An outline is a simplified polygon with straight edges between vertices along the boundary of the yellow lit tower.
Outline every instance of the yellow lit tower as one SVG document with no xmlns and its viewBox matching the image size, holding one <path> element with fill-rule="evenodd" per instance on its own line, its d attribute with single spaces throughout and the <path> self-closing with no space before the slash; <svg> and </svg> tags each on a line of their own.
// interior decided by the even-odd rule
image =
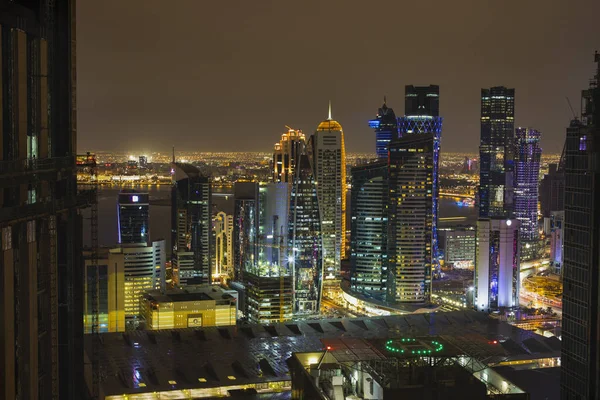
<svg viewBox="0 0 600 400">
<path fill-rule="evenodd" d="M 346 214 L 346 160 L 344 138 L 342 127 L 338 122 L 332 119 L 330 102 L 328 118 L 319 124 L 315 133 L 311 136 L 309 148 L 312 153 L 312 165 L 317 183 L 317 195 L 320 212 L 323 247 L 323 265 L 324 281 L 340 278 L 340 265 L 345 252 Z"/>
<path fill-rule="evenodd" d="M 296 161 L 306 145 L 306 138 L 301 130 L 295 130 L 286 125 L 288 132 L 282 134 L 281 139 L 277 144 L 275 142 L 273 158 L 273 182 L 281 182 L 292 183 L 292 179 L 294 175 L 293 171 Z"/>
</svg>

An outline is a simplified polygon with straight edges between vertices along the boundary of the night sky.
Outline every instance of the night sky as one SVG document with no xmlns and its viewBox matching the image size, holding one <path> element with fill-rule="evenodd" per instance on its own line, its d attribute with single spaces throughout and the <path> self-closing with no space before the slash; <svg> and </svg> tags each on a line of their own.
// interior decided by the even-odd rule
<svg viewBox="0 0 600 400">
<path fill-rule="evenodd" d="M 181 150 L 214 151 L 270 151 L 287 125 L 311 134 L 321 120 L 326 119 L 329 98 L 333 105 L 333 117 L 343 125 L 347 151 L 374 151 L 374 133 L 366 126 L 387 94 L 388 104 L 400 116 L 404 110 L 404 85 L 440 84 L 440 113 L 444 118 L 442 151 L 477 151 L 479 140 L 480 88 L 501 85 L 516 88 L 516 125 L 540 128 L 544 152 L 560 152 L 571 113 L 564 97 L 568 96 L 579 114 L 580 90 L 586 87 L 594 72 L 593 51 L 600 48 L 600 0 L 457 0 L 404 1 L 326 0 L 234 0 L 230 1 L 186 0 L 87 0 L 78 2 L 77 33 L 79 150 L 169 151 L 172 145 Z"/>
</svg>

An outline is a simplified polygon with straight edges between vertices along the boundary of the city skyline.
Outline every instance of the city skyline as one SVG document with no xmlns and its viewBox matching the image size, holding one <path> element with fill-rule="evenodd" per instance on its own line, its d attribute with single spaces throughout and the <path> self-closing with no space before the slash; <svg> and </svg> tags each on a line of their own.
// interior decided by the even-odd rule
<svg viewBox="0 0 600 400">
<path fill-rule="evenodd" d="M 310 133 L 325 116 L 327 103 L 331 98 L 336 119 L 345 127 L 348 151 L 374 150 L 373 132 L 364 122 L 373 118 L 385 94 L 390 108 L 400 110 L 405 84 L 439 84 L 445 112 L 445 151 L 477 150 L 479 131 L 479 89 L 503 84 L 518 91 L 518 112 L 514 126 L 534 126 L 545 133 L 540 146 L 547 152 L 561 152 L 565 129 L 572 116 L 564 97 L 568 97 L 579 114 L 579 89 L 585 86 L 590 73 L 589 62 L 600 28 L 591 18 L 600 11 L 600 3 L 589 0 L 576 9 L 564 3 L 550 7 L 538 0 L 519 5 L 518 12 L 500 3 L 474 2 L 461 8 L 452 3 L 420 4 L 389 4 L 384 15 L 369 19 L 370 8 L 357 2 L 312 2 L 296 5 L 268 3 L 258 7 L 243 3 L 227 6 L 181 0 L 175 8 L 155 0 L 145 2 L 108 0 L 99 5 L 81 1 L 78 8 L 78 95 L 79 149 L 110 150 L 141 147 L 143 151 L 156 151 L 176 146 L 208 151 L 230 150 L 269 151 L 276 136 L 286 124 Z M 418 42 L 403 43 L 402 38 L 418 29 L 419 18 L 407 20 L 396 30 L 395 15 L 428 15 L 429 24 Z M 305 28 L 317 15 L 336 15 L 326 33 Z M 512 26 L 528 28 L 524 38 L 520 29 L 488 30 L 488 25 L 511 19 Z M 213 16 L 227 18 L 230 27 L 225 32 Z M 387 47 L 396 43 L 406 48 L 390 52 Z M 382 64 L 373 54 L 386 53 L 386 62 Z M 419 61 L 405 63 L 406 54 Z"/>
</svg>

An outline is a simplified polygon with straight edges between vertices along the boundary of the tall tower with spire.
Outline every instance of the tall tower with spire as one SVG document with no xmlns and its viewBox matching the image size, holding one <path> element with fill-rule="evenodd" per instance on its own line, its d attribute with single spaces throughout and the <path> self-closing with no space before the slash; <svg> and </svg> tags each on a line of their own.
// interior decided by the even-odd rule
<svg viewBox="0 0 600 400">
<path fill-rule="evenodd" d="M 331 101 L 329 105 L 328 118 L 320 123 L 310 139 L 309 148 L 311 152 L 312 166 L 317 184 L 317 194 L 321 220 L 321 227 L 323 247 L 323 271 L 325 283 L 340 277 L 340 269 L 341 261 L 345 256 L 346 242 L 345 238 L 346 228 L 346 160 L 343 127 L 331 117 Z"/>
<path fill-rule="evenodd" d="M 376 118 L 369 121 L 369 127 L 373 128 L 375 132 L 376 142 L 376 155 L 379 160 L 387 159 L 388 155 L 388 148 L 390 141 L 398 137 L 398 122 L 395 114 L 392 108 L 388 108 L 386 98 L 384 95 L 383 105 L 378 110 Z"/>
</svg>

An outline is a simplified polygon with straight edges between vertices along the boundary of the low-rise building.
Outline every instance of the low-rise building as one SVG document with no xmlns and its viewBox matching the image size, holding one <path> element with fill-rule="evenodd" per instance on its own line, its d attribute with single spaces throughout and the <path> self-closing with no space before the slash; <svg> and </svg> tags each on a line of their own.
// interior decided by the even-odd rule
<svg viewBox="0 0 600 400">
<path fill-rule="evenodd" d="M 198 286 L 189 286 L 162 291 L 158 290 L 150 290 L 142 295 L 141 304 L 141 317 L 145 321 L 146 329 L 152 330 L 235 325 L 236 324 L 237 304 L 236 298 L 218 286 L 202 285 Z"/>
</svg>

